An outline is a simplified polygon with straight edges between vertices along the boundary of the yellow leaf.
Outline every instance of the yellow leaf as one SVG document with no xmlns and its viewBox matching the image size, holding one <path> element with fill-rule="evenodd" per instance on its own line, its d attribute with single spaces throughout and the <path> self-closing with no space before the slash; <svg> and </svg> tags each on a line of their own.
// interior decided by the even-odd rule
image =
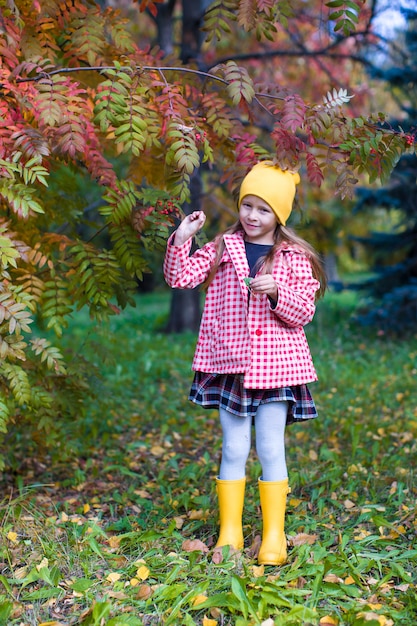
<svg viewBox="0 0 417 626">
<path fill-rule="evenodd" d="M 364 530 L 366 529 L 361 529 L 358 534 L 354 535 L 354 537 L 355 541 L 359 541 L 367 537 L 371 534 L 370 531 Z"/>
<path fill-rule="evenodd" d="M 60 521 L 63 522 L 67 522 L 69 519 L 68 515 L 64 512 L 61 512 Z"/>
<path fill-rule="evenodd" d="M 204 615 L 202 623 L 202 626 L 216 626 L 218 622 L 216 621 L 218 620 L 208 618 Z"/>
<path fill-rule="evenodd" d="M 176 526 L 177 529 L 181 529 L 185 521 L 185 516 L 175 516 L 174 518 Z"/>
<path fill-rule="evenodd" d="M 18 543 L 18 539 L 17 538 L 18 536 L 16 532 L 10 531 L 9 531 L 7 535 L 7 539 L 13 543 Z"/>
<path fill-rule="evenodd" d="M 150 572 L 149 568 L 145 565 L 143 565 L 139 567 L 136 573 L 136 577 L 141 580 L 143 581 L 147 579 L 149 576 Z"/>
<path fill-rule="evenodd" d="M 261 566 L 253 566 L 252 568 L 252 572 L 254 577 L 259 577 L 264 575 L 264 569 L 265 569 L 264 565 L 259 565 Z"/>
<path fill-rule="evenodd" d="M 156 445 L 150 449 L 150 453 L 155 456 L 159 457 L 163 455 L 165 453 L 165 449 L 163 447 Z"/>
<path fill-rule="evenodd" d="M 316 452 L 317 451 L 311 450 L 309 452 L 309 456 L 310 460 L 315 461 L 319 460 L 318 459 L 318 456 Z"/>
<path fill-rule="evenodd" d="M 196 606 L 204 602 L 208 599 L 208 597 L 202 594 L 199 594 L 192 599 L 192 606 Z"/>
<path fill-rule="evenodd" d="M 61 622 L 54 620 L 53 621 L 43 622 L 38 624 L 38 626 L 63 626 L 65 625 Z"/>
<path fill-rule="evenodd" d="M 319 624 L 321 626 L 337 626 L 338 623 L 339 622 L 330 616 L 325 616 L 320 619 Z"/>
<path fill-rule="evenodd" d="M 108 574 L 106 578 L 107 581 L 113 583 L 117 582 L 121 577 L 121 574 L 117 572 L 112 572 Z"/>
<path fill-rule="evenodd" d="M 49 563 L 48 559 L 45 556 L 37 566 L 36 564 L 36 568 L 38 572 L 42 569 L 45 568 L 47 568 Z"/>
<path fill-rule="evenodd" d="M 295 498 L 291 498 L 289 501 L 289 505 L 294 508 L 298 507 L 301 504 L 302 500 Z"/>
<path fill-rule="evenodd" d="M 85 514 L 89 512 L 90 510 L 90 506 L 87 502 L 85 505 L 84 503 L 83 509 L 83 513 Z"/>
<path fill-rule="evenodd" d="M 130 586 L 134 587 L 140 584 L 140 580 L 136 578 L 132 578 L 129 582 L 130 582 Z"/>
<path fill-rule="evenodd" d="M 355 580 L 350 576 L 349 576 L 344 579 L 344 584 L 348 585 L 355 584 Z"/>
<path fill-rule="evenodd" d="M 119 547 L 121 539 L 119 536 L 111 536 L 108 540 L 108 541 L 110 548 L 115 549 Z"/>
<path fill-rule="evenodd" d="M 188 515 L 189 519 L 192 520 L 200 520 L 205 519 L 206 516 L 204 511 L 202 510 L 192 510 Z"/>
</svg>

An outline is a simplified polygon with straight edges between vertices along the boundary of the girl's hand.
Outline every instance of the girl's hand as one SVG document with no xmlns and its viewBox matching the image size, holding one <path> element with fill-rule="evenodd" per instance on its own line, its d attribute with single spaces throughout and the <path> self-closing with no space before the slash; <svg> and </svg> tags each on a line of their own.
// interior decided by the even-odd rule
<svg viewBox="0 0 417 626">
<path fill-rule="evenodd" d="M 276 282 L 271 274 L 262 274 L 252 279 L 250 283 L 250 289 L 252 293 L 260 294 L 264 294 L 270 297 L 274 300 L 278 300 L 278 287 Z"/>
<path fill-rule="evenodd" d="M 186 216 L 181 223 L 175 233 L 175 237 L 173 243 L 177 246 L 181 245 L 191 237 L 193 237 L 203 226 L 206 220 L 206 217 L 203 211 L 194 211 L 194 212 Z"/>
</svg>

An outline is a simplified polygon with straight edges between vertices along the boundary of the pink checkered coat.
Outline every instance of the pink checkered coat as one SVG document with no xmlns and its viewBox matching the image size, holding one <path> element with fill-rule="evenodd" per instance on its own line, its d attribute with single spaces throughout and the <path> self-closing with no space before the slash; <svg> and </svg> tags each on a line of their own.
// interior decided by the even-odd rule
<svg viewBox="0 0 417 626">
<path fill-rule="evenodd" d="M 315 381 L 317 377 L 303 327 L 312 320 L 315 310 L 315 293 L 319 287 L 319 282 L 313 278 L 310 263 L 305 254 L 293 246 L 282 247 L 278 252 L 273 270 L 273 276 L 278 285 L 278 303 L 273 309 L 267 296 L 251 294 L 249 298 L 244 278 L 250 275 L 242 232 L 224 235 L 225 248 L 218 270 L 207 292 L 197 345 L 192 366 L 193 370 L 209 373 L 244 373 L 244 387 L 258 389 L 271 389 L 302 384 Z M 214 243 L 210 242 L 190 256 L 191 239 L 180 246 L 171 245 L 172 237 L 168 243 L 164 266 L 165 279 L 171 287 L 183 289 L 196 287 L 206 279 L 213 264 L 216 253 Z"/>
</svg>

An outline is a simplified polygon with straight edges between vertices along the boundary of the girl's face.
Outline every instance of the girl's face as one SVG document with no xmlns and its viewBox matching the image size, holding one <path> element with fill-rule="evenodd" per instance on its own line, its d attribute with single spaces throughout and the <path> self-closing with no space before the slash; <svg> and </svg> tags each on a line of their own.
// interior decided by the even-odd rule
<svg viewBox="0 0 417 626">
<path fill-rule="evenodd" d="M 245 233 L 245 240 L 251 243 L 270 245 L 274 244 L 274 234 L 278 221 L 271 207 L 263 200 L 257 196 L 253 195 L 246 195 L 242 200 L 239 210 L 239 218 Z"/>
</svg>

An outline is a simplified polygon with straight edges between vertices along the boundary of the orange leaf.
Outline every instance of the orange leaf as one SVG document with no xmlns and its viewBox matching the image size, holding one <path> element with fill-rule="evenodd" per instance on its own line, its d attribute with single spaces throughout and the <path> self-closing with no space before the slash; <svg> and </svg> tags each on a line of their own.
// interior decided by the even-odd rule
<svg viewBox="0 0 417 626">
<path fill-rule="evenodd" d="M 151 587 L 150 586 L 146 584 L 142 584 L 138 589 L 137 596 L 138 599 L 143 600 L 145 600 L 152 596 L 153 591 Z"/>
<path fill-rule="evenodd" d="M 338 621 L 330 616 L 325 616 L 320 619 L 319 624 L 321 626 L 337 626 L 338 622 Z"/>
<path fill-rule="evenodd" d="M 298 546 L 306 544 L 312 545 L 313 544 L 317 541 L 318 537 L 318 535 L 314 534 L 310 535 L 306 533 L 300 533 L 292 537 L 289 537 L 289 543 L 293 546 Z"/>
<path fill-rule="evenodd" d="M 182 544 L 182 549 L 187 552 L 189 552 L 198 551 L 203 553 L 207 553 L 209 550 L 206 544 L 201 541 L 197 539 L 193 540 L 185 540 Z"/>
</svg>

